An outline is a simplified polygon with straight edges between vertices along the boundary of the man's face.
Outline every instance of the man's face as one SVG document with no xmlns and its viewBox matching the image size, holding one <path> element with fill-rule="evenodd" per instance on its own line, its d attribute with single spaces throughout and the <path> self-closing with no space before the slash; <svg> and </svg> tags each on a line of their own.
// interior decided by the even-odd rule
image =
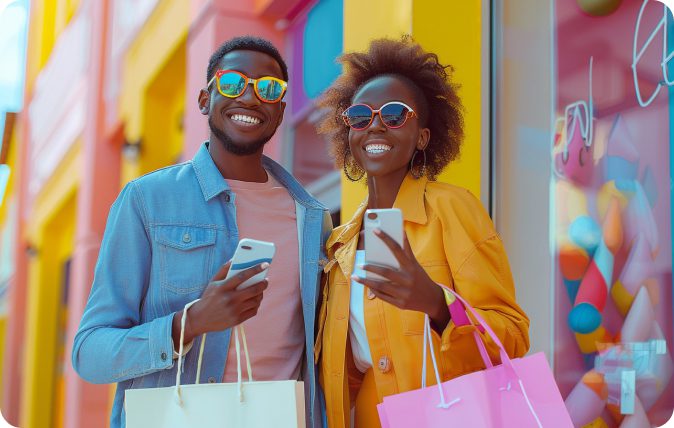
<svg viewBox="0 0 674 428">
<path fill-rule="evenodd" d="M 224 97 L 218 90 L 215 80 L 207 89 L 200 94 L 199 101 L 201 112 L 209 116 L 208 121 L 212 136 L 222 144 L 227 151 L 239 155 L 249 155 L 260 151 L 267 142 L 271 139 L 282 120 L 286 102 L 281 101 L 274 103 L 263 102 L 256 96 L 253 84 L 249 83 L 243 94 L 235 98 Z M 281 68 L 274 58 L 262 52 L 246 50 L 238 50 L 227 53 L 220 62 L 220 69 L 237 71 L 252 79 L 256 79 L 267 76 L 283 79 Z"/>
</svg>

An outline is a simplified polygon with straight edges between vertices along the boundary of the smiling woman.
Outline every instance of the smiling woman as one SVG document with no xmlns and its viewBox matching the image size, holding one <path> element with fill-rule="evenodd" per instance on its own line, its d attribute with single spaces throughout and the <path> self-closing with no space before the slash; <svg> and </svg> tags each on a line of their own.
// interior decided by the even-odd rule
<svg viewBox="0 0 674 428">
<path fill-rule="evenodd" d="M 441 65 L 436 55 L 425 51 L 408 37 L 400 41 L 382 39 L 373 41 L 366 53 L 347 53 L 341 57 L 345 71 L 326 92 L 318 105 L 333 114 L 323 120 L 320 130 L 329 135 L 337 164 L 353 182 L 366 177 L 368 195 L 350 221 L 334 230 L 327 243 L 327 283 L 324 288 L 316 347 L 325 394 L 329 427 L 348 427 L 352 416 L 356 427 L 380 427 L 376 405 L 386 396 L 420 388 L 425 318 L 429 318 L 442 381 L 485 367 L 471 335 L 462 333 L 460 320 L 465 320 L 461 304 L 446 296 L 439 284 L 453 288 L 478 310 L 496 333 L 510 356 L 522 356 L 528 349 L 528 318 L 516 303 L 513 283 L 505 251 L 489 217 L 479 201 L 465 189 L 433 181 L 442 169 L 458 156 L 463 137 L 463 109 L 451 76 L 452 67 Z M 384 232 L 374 231 L 395 257 L 399 268 L 364 263 L 363 216 L 366 209 L 393 208 L 401 210 L 404 221 L 404 245 L 400 245 Z M 499 354 L 493 342 L 486 341 L 493 357 Z M 365 272 L 379 275 L 376 280 Z"/>
<path fill-rule="evenodd" d="M 409 41 L 399 42 L 388 40 L 380 40 L 372 43 L 370 49 L 371 55 L 352 53 L 343 55 L 341 61 L 346 66 L 351 66 L 349 73 L 343 74 L 325 94 L 319 105 L 332 113 L 321 123 L 320 130 L 330 137 L 332 144 L 331 149 L 338 166 L 343 166 L 350 176 L 362 175 L 361 169 L 349 159 L 350 151 L 348 140 L 349 128 L 344 126 L 340 118 L 351 104 L 357 104 L 354 95 L 376 76 L 394 75 L 406 82 L 413 93 L 414 102 L 419 103 L 418 112 L 414 113 L 424 120 L 430 134 L 426 153 L 427 157 L 426 171 L 429 178 L 435 178 L 447 164 L 458 157 L 464 134 L 463 125 L 463 108 L 457 93 L 459 85 L 450 80 L 453 67 L 439 64 L 437 56 L 432 53 L 423 52 L 419 46 Z M 424 156 L 419 155 L 419 163 Z M 431 110 L 434 115 L 427 115 Z"/>
</svg>

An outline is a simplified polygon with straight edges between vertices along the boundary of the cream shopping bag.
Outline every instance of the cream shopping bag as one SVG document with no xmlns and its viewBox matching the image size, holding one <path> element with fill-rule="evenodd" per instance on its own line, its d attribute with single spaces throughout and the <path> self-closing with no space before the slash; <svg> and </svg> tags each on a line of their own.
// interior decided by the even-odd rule
<svg viewBox="0 0 674 428">
<path fill-rule="evenodd" d="M 209 428 L 213 427 L 260 428 L 266 427 L 285 428 L 305 428 L 305 407 L 303 382 L 293 381 L 275 381 L 253 382 L 245 335 L 242 325 L 234 328 L 238 379 L 236 383 L 180 385 L 180 379 L 182 366 L 183 340 L 187 310 L 195 301 L 185 306 L 181 326 L 180 353 L 175 386 L 170 387 L 127 390 L 125 396 L 126 428 Z M 248 371 L 248 382 L 242 382 L 242 376 L 240 352 L 240 338 L 243 343 Z M 200 349 L 197 372 L 197 383 L 199 378 L 203 354 L 204 336 Z"/>
</svg>

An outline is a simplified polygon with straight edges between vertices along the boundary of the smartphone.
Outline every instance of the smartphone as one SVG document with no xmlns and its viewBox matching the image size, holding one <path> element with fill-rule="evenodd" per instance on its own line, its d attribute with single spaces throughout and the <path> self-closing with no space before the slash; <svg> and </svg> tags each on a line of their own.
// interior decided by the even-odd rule
<svg viewBox="0 0 674 428">
<path fill-rule="evenodd" d="M 274 243 L 246 238 L 240 240 L 231 261 L 232 262 L 229 271 L 225 280 L 244 270 L 251 268 L 264 262 L 271 263 L 275 252 L 275 247 Z M 240 284 L 236 289 L 242 289 L 258 283 L 266 278 L 268 272 L 267 268 Z"/>
<path fill-rule="evenodd" d="M 365 252 L 365 260 L 367 264 L 371 264 L 391 267 L 396 268 L 400 267 L 397 260 L 384 241 L 374 234 L 374 229 L 379 229 L 391 236 L 402 248 L 403 244 L 403 222 L 401 210 L 396 208 L 388 209 L 370 209 L 366 210 L 364 218 Z M 369 278 L 382 279 L 379 275 L 367 271 L 365 275 Z"/>
</svg>

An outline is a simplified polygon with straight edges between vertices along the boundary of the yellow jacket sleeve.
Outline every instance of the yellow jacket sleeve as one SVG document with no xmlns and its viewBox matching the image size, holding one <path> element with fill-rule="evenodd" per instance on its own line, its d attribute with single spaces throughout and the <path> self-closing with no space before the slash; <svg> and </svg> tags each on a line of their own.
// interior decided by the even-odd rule
<svg viewBox="0 0 674 428">
<path fill-rule="evenodd" d="M 524 356 L 529 347 L 529 338 L 528 334 L 529 320 L 524 312 L 516 303 L 514 286 L 506 254 L 499 235 L 495 234 L 475 244 L 472 250 L 452 273 L 453 285 L 454 290 L 469 303 L 482 316 L 499 338 L 509 356 L 514 357 Z M 457 326 L 451 320 L 441 336 L 441 350 L 453 373 L 455 368 L 462 372 L 472 371 L 485 367 L 475 342 L 473 332 L 475 328 L 471 326 Z M 498 346 L 484 333 L 479 333 L 487 345 L 487 349 L 494 363 L 500 361 Z"/>
</svg>

